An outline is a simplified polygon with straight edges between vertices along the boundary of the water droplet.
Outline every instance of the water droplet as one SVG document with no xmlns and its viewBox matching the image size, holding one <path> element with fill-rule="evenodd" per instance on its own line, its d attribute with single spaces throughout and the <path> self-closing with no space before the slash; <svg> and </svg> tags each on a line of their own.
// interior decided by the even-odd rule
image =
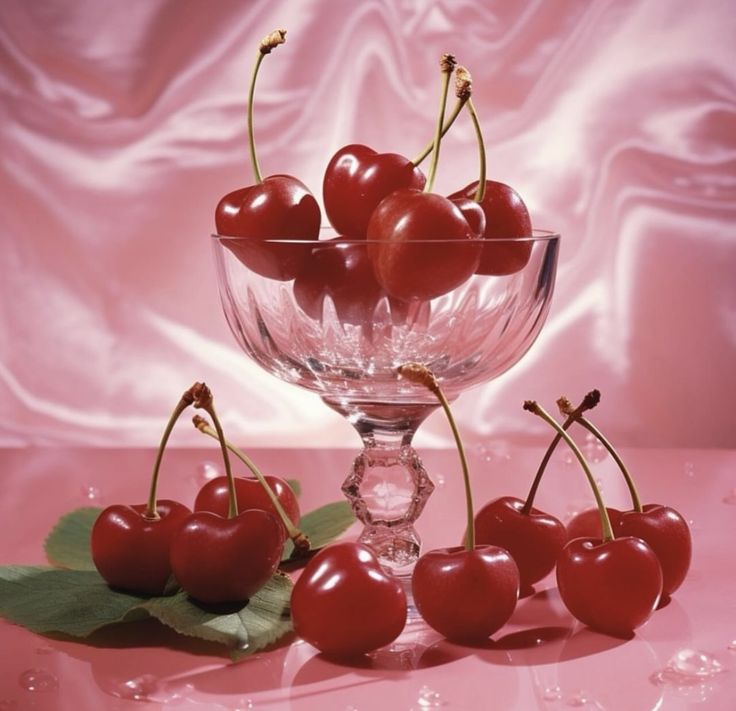
<svg viewBox="0 0 736 711">
<path fill-rule="evenodd" d="M 567 700 L 567 705 L 573 707 L 583 707 L 587 705 L 589 700 L 585 692 L 581 691 L 570 696 Z"/>
<path fill-rule="evenodd" d="M 250 698 L 245 700 L 241 700 L 238 706 L 232 711 L 248 711 L 255 708 L 254 702 Z"/>
<path fill-rule="evenodd" d="M 734 488 L 722 499 L 723 503 L 731 505 L 736 505 L 736 488 Z"/>
<path fill-rule="evenodd" d="M 543 692 L 542 697 L 545 701 L 556 701 L 562 698 L 561 688 L 557 685 L 545 688 Z"/>
<path fill-rule="evenodd" d="M 440 708 L 443 704 L 440 694 L 426 686 L 422 686 L 419 691 L 418 703 L 421 708 Z"/>
<path fill-rule="evenodd" d="M 209 461 L 204 461 L 199 464 L 195 477 L 196 483 L 200 485 L 203 485 L 212 480 L 223 475 L 219 467 L 215 462 Z"/>
<path fill-rule="evenodd" d="M 586 460 L 593 463 L 597 463 L 603 461 L 608 454 L 605 446 L 590 432 L 586 434 L 585 441 L 582 448 Z"/>
<path fill-rule="evenodd" d="M 694 464 L 690 461 L 686 461 L 683 466 L 684 471 L 687 477 L 693 478 L 696 472 Z"/>
<path fill-rule="evenodd" d="M 441 488 L 445 486 L 446 480 L 444 476 L 444 475 L 439 474 L 434 477 L 434 481 L 436 488 Z"/>
<path fill-rule="evenodd" d="M 723 665 L 711 654 L 702 651 L 685 648 L 679 651 L 670 659 L 665 668 L 654 674 L 653 679 L 655 683 L 679 687 L 696 685 L 724 671 Z"/>
<path fill-rule="evenodd" d="M 732 652 L 736 652 L 736 639 L 733 639 L 728 645 L 727 649 Z"/>
<path fill-rule="evenodd" d="M 100 502 L 102 494 L 100 490 L 97 486 L 89 484 L 83 484 L 81 487 L 81 491 L 83 496 L 87 501 L 92 502 Z"/>
<path fill-rule="evenodd" d="M 22 688 L 31 692 L 49 692 L 56 691 L 59 685 L 57 677 L 47 670 L 39 668 L 33 668 L 25 671 L 19 676 L 19 683 Z"/>
<path fill-rule="evenodd" d="M 573 453 L 569 451 L 565 451 L 562 456 L 561 460 L 565 465 L 569 466 L 573 465 L 576 461 L 576 457 Z"/>
<path fill-rule="evenodd" d="M 150 695 L 157 691 L 159 686 L 157 678 L 150 674 L 145 674 L 138 677 L 125 681 L 119 685 L 113 693 L 120 698 L 132 700 L 149 700 Z"/>
</svg>

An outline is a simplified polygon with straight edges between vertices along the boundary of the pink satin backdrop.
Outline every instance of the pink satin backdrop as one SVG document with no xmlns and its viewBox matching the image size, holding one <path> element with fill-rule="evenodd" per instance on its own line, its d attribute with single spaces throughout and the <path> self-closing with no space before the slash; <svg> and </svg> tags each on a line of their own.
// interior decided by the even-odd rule
<svg viewBox="0 0 736 711">
<path fill-rule="evenodd" d="M 320 197 L 323 170 L 334 150 L 351 141 L 413 156 L 431 136 L 438 91 L 437 59 L 442 52 L 451 51 L 474 73 L 474 96 L 488 144 L 490 176 L 515 186 L 526 199 L 536 225 L 564 233 L 557 289 L 547 325 L 526 359 L 499 380 L 465 394 L 456 405 L 461 428 L 471 444 L 490 444 L 496 437 L 543 435 L 543 426 L 520 409 L 526 397 L 550 406 L 563 393 L 574 399 L 596 386 L 605 398 L 594 418 L 613 440 L 626 445 L 736 447 L 736 152 L 736 17 L 731 0 L 570 0 L 566 2 L 392 1 L 383 2 L 134 0 L 118 3 L 5 0 L 0 6 L 0 192 L 2 196 L 0 262 L 0 444 L 155 444 L 179 394 L 197 378 L 211 385 L 228 432 L 245 445 L 358 445 L 351 427 L 310 394 L 278 382 L 242 355 L 227 329 L 217 297 L 209 241 L 215 205 L 222 193 L 251 182 L 245 131 L 246 88 L 258 40 L 275 27 L 288 27 L 288 40 L 263 65 L 255 108 L 260 160 L 264 172 L 297 174 Z M 473 179 L 478 168 L 471 123 L 463 117 L 446 141 L 437 189 L 448 192 Z M 421 428 L 418 445 L 450 442 L 446 423 L 435 415 Z M 183 423 L 173 437 L 178 444 L 201 444 L 202 436 Z"/>
</svg>

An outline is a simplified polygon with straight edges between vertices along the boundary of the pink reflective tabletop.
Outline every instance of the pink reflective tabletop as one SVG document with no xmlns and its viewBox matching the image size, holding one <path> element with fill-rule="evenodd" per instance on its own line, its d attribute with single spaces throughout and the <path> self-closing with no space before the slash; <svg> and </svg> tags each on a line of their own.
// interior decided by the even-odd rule
<svg viewBox="0 0 736 711">
<path fill-rule="evenodd" d="M 88 709 L 290 709 L 308 711 L 540 709 L 554 711 L 573 708 L 635 711 L 639 709 L 736 709 L 736 573 L 732 546 L 736 532 L 736 451 L 638 450 L 622 452 L 637 481 L 643 501 L 665 503 L 679 510 L 691 524 L 695 550 L 690 575 L 669 604 L 661 609 L 628 642 L 598 634 L 576 623 L 561 605 L 552 576 L 538 585 L 535 595 L 521 600 L 510 622 L 480 649 L 450 644 L 420 623 L 409 626 L 395 644 L 349 666 L 326 660 L 314 649 L 293 637 L 238 664 L 231 663 L 221 647 L 180 637 L 155 622 L 134 623 L 98 634 L 93 644 L 39 636 L 0 620 L 0 711 Z M 81 506 L 144 502 L 154 455 L 151 450 L 47 449 L 0 450 L 3 484 L 0 511 L 4 534 L 0 540 L 0 564 L 44 564 L 43 541 L 53 524 L 65 512 Z M 301 480 L 303 511 L 340 497 L 340 486 L 355 453 L 350 449 L 328 451 L 283 449 L 250 451 L 266 472 Z M 464 507 L 457 455 L 451 450 L 425 450 L 420 453 L 437 487 L 418 525 L 426 548 L 456 544 L 462 534 Z M 500 494 L 524 497 L 544 448 L 499 446 L 469 451 L 477 507 Z M 563 449 L 557 451 L 537 497 L 537 505 L 565 520 L 592 501 L 582 473 Z M 159 495 L 190 503 L 219 453 L 214 449 L 170 450 L 165 458 Z M 608 505 L 627 507 L 626 490 L 612 461 L 598 450 L 587 449 Z"/>
</svg>

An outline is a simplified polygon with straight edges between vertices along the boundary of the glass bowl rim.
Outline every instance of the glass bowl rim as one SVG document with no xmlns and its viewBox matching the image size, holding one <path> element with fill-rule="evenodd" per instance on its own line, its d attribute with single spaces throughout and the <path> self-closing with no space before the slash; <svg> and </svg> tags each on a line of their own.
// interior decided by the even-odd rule
<svg viewBox="0 0 736 711">
<path fill-rule="evenodd" d="M 337 234 L 333 228 L 326 226 L 320 229 L 321 233 L 331 232 L 329 238 L 322 233 L 319 239 L 315 240 L 292 238 L 268 238 L 222 235 L 214 233 L 210 236 L 217 242 L 227 241 L 229 242 L 243 240 L 265 244 L 303 245 L 312 243 L 317 245 L 324 246 L 331 244 L 345 245 L 360 244 L 383 243 L 383 240 L 369 240 L 365 238 L 347 238 Z M 533 229 L 531 235 L 518 237 L 491 238 L 487 240 L 494 244 L 509 244 L 547 242 L 557 241 L 561 238 L 560 233 L 543 229 Z M 435 238 L 427 239 L 411 240 L 411 244 L 468 244 L 464 240 Z M 340 242 L 333 242 L 332 237 L 341 237 Z"/>
</svg>

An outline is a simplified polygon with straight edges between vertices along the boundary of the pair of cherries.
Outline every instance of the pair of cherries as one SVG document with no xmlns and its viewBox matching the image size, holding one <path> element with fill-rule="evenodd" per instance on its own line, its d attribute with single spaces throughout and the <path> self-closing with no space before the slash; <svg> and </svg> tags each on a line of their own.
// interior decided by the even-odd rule
<svg viewBox="0 0 736 711">
<path fill-rule="evenodd" d="M 226 245 L 252 270 L 264 276 L 287 281 L 295 278 L 295 298 L 308 315 L 320 314 L 324 297 L 331 296 L 341 317 L 349 322 L 366 322 L 379 300 L 388 294 L 394 303 L 436 297 L 462 283 L 474 273 L 502 275 L 520 270 L 528 260 L 531 247 L 527 242 L 491 244 L 496 239 L 531 235 L 530 215 L 519 195 L 507 185 L 485 179 L 485 156 L 480 129 L 470 96 L 471 80 L 466 70 L 458 68 L 458 104 L 452 118 L 443 126 L 447 84 L 456 62 L 451 55 L 442 56 L 443 98 L 434 141 L 413 161 L 394 153 L 380 154 L 365 145 L 352 144 L 337 151 L 328 164 L 322 185 L 327 216 L 346 248 L 336 251 L 313 249 L 319 237 L 321 216 L 317 201 L 301 181 L 287 174 L 263 178 L 258 164 L 253 129 L 253 99 L 256 79 L 263 58 L 285 40 L 286 30 L 277 30 L 261 41 L 249 91 L 248 128 L 251 160 L 257 184 L 233 191 L 220 200 L 215 213 L 216 228 Z M 466 103 L 476 126 L 481 156 L 481 179 L 446 198 L 430 192 L 439 158 L 440 138 Z M 417 166 L 432 149 L 433 156 L 428 180 Z M 354 241 L 368 238 L 368 247 L 350 247 Z M 295 240 L 292 244 L 268 243 L 269 239 Z"/>
<path fill-rule="evenodd" d="M 293 492 L 284 481 L 276 477 L 265 477 L 269 490 L 258 480 L 232 477 L 225 439 L 214 409 L 211 392 L 203 383 L 195 383 L 183 396 L 172 414 L 161 441 L 152 477 L 148 504 L 110 506 L 103 510 L 96 520 L 91 533 L 91 549 L 93 560 L 100 574 L 112 587 L 147 596 L 165 594 L 173 580 L 193 598 L 202 603 L 241 602 L 252 596 L 272 577 L 281 560 L 286 536 L 292 534 L 293 521 L 299 521 L 299 507 Z M 206 410 L 212 417 L 217 431 L 211 433 L 220 440 L 227 476 L 214 479 L 203 486 L 196 499 L 193 512 L 181 503 L 170 500 L 157 500 L 156 491 L 161 461 L 169 436 L 178 417 L 190 405 Z M 285 510 L 289 530 L 279 518 Z M 207 424 L 199 424 L 200 429 L 208 429 Z"/>
<path fill-rule="evenodd" d="M 525 408 L 540 416 L 559 431 L 545 454 L 526 501 L 513 497 L 502 497 L 487 504 L 476 514 L 475 523 L 479 540 L 505 547 L 517 563 L 521 574 L 522 594 L 529 594 L 535 584 L 557 567 L 557 583 L 563 601 L 574 616 L 591 627 L 618 636 L 626 636 L 646 621 L 660 602 L 666 600 L 683 582 L 689 568 L 692 547 L 689 529 L 685 519 L 671 507 L 655 504 L 642 505 L 632 478 L 615 449 L 582 413 L 598 404 L 600 394 L 593 390 L 575 410 L 564 397 L 557 402 L 567 418 L 561 428 L 535 403 L 526 403 Z M 556 445 L 563 437 L 574 450 L 591 483 L 598 506 L 575 517 L 566 527 L 555 517 L 533 507 L 533 500 L 546 465 Z M 632 495 L 633 509 L 625 512 L 605 507 L 584 458 L 564 431 L 576 422 L 592 432 L 606 447 L 620 467 Z"/>
</svg>

